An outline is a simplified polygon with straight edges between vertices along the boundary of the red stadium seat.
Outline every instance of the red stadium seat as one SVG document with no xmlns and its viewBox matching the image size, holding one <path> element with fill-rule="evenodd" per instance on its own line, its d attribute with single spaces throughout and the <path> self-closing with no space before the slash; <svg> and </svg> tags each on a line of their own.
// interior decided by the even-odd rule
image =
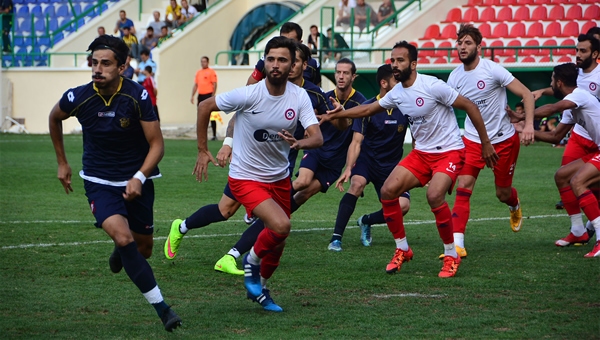
<svg viewBox="0 0 600 340">
<path fill-rule="evenodd" d="M 526 32 L 526 28 L 524 24 L 524 23 L 519 22 L 515 24 L 514 24 L 510 31 L 509 37 L 520 38 L 520 37 L 524 37 Z"/>
<path fill-rule="evenodd" d="M 587 21 L 582 27 L 581 31 L 582 33 L 586 33 L 592 28 L 597 26 L 596 22 L 592 21 Z"/>
<path fill-rule="evenodd" d="M 544 35 L 548 37 L 557 37 L 562 35 L 562 30 L 561 26 L 559 22 L 551 22 L 546 28 L 545 34 Z"/>
<path fill-rule="evenodd" d="M 550 62 L 552 62 L 551 58 L 549 57 L 551 56 L 544 56 L 546 57 L 542 57 L 539 61 L 539 63 Z"/>
<path fill-rule="evenodd" d="M 518 40 L 512 40 L 505 46 L 510 47 L 518 47 L 522 46 L 522 43 Z M 512 56 L 516 54 L 517 49 L 510 49 L 506 48 L 504 54 L 502 55 Z"/>
<path fill-rule="evenodd" d="M 564 20 L 565 15 L 564 11 L 564 7 L 561 5 L 555 5 L 550 11 L 548 17 L 549 20 Z"/>
<path fill-rule="evenodd" d="M 462 20 L 462 13 L 460 8 L 452 8 L 448 13 L 445 21 L 444 22 L 452 23 L 457 22 L 461 22 Z"/>
<path fill-rule="evenodd" d="M 452 57 L 451 63 L 453 63 L 457 64 L 461 63 L 460 59 L 457 57 L 453 58 Z"/>
<path fill-rule="evenodd" d="M 580 5 L 574 5 L 569 8 L 566 14 L 565 18 L 569 20 L 578 20 L 582 19 L 583 15 L 582 14 L 582 9 Z"/>
<path fill-rule="evenodd" d="M 468 2 L 468 6 L 474 6 L 481 5 L 483 4 L 483 0 L 469 0 Z"/>
<path fill-rule="evenodd" d="M 513 20 L 512 14 L 512 10 L 511 8 L 507 6 L 508 7 L 502 7 L 497 14 L 496 19 L 496 21 L 504 22 Z"/>
<path fill-rule="evenodd" d="M 491 27 L 489 23 L 481 23 L 478 28 L 480 31 L 483 37 L 487 37 L 491 36 Z"/>
<path fill-rule="evenodd" d="M 412 41 L 408 43 L 418 48 L 419 46 L 417 42 L 413 41 Z"/>
<path fill-rule="evenodd" d="M 430 60 L 426 57 L 422 57 L 418 59 L 418 64 L 429 64 L 430 62 Z"/>
<path fill-rule="evenodd" d="M 597 5 L 590 5 L 585 11 L 584 16 L 583 14 L 583 19 L 590 20 L 598 20 L 600 17 L 600 7 Z"/>
<path fill-rule="evenodd" d="M 448 57 L 440 57 L 436 59 L 435 59 L 433 63 L 436 64 L 444 64 L 448 63 L 447 58 Z"/>
<path fill-rule="evenodd" d="M 438 50 L 435 52 L 435 56 L 447 58 L 449 50 Z M 451 43 L 447 41 L 442 41 L 438 46 L 438 48 L 451 48 L 453 47 L 452 43 Z"/>
<path fill-rule="evenodd" d="M 463 21 L 468 22 L 476 22 L 479 20 L 479 16 L 478 9 L 475 7 L 469 7 L 465 12 L 463 16 Z"/>
<path fill-rule="evenodd" d="M 534 3 L 534 0 L 517 0 L 517 4 L 524 5 L 529 5 Z"/>
<path fill-rule="evenodd" d="M 503 38 L 508 37 L 508 27 L 506 23 L 499 23 L 494 27 L 492 35 L 493 38 Z"/>
<path fill-rule="evenodd" d="M 558 49 L 555 53 L 557 55 L 565 55 L 575 53 L 575 52 L 574 48 L 570 47 L 572 48 L 562 48 Z M 565 39 L 560 45 L 561 47 L 566 46 L 575 46 L 576 44 L 574 39 Z"/>
<path fill-rule="evenodd" d="M 435 46 L 433 42 L 429 41 L 426 42 L 425 41 L 421 47 L 421 50 L 419 50 L 419 55 L 424 56 L 432 56 L 434 55 L 434 51 L 432 50 L 423 50 L 423 48 L 434 48 Z"/>
<path fill-rule="evenodd" d="M 516 58 L 513 56 L 509 56 L 504 59 L 503 63 L 514 63 L 516 62 Z"/>
<path fill-rule="evenodd" d="M 569 37 L 575 37 L 579 35 L 580 33 L 579 26 L 578 22 L 574 21 L 569 21 L 564 27 L 562 32 L 562 36 Z"/>
<path fill-rule="evenodd" d="M 530 25 L 527 33 L 527 37 L 540 37 L 544 35 L 542 23 L 538 22 L 536 22 Z"/>
<path fill-rule="evenodd" d="M 449 24 L 445 26 L 441 33 L 440 38 L 445 39 L 456 39 L 457 37 L 456 32 L 457 34 L 457 30 L 455 25 L 453 24 Z"/>
<path fill-rule="evenodd" d="M 517 0 L 501 0 L 501 4 L 505 6 L 511 5 L 515 5 L 517 4 Z"/>
<path fill-rule="evenodd" d="M 479 18 L 480 21 L 484 22 L 491 21 L 495 21 L 495 9 L 492 7 L 486 7 L 482 12 Z"/>
<path fill-rule="evenodd" d="M 536 62 L 535 58 L 534 58 L 530 56 L 526 57 L 520 60 L 521 62 L 528 63 L 532 63 Z"/>
<path fill-rule="evenodd" d="M 428 26 L 425 32 L 425 34 L 423 38 L 420 40 L 424 40 L 435 39 L 439 38 L 440 33 L 440 29 L 438 25 L 434 24 L 433 24 L 429 26 Z"/>
<path fill-rule="evenodd" d="M 557 62 L 559 63 L 563 63 L 574 62 L 574 58 L 571 56 L 563 56 L 559 58 Z"/>
<path fill-rule="evenodd" d="M 534 9 L 531 16 L 531 20 L 536 20 L 543 21 L 547 20 L 547 10 L 545 6 L 538 6 L 534 8 Z"/>
<path fill-rule="evenodd" d="M 554 2 L 566 2 L 566 0 L 558 0 L 560 1 L 552 0 L 534 0 L 534 3 L 530 3 L 530 4 L 534 4 L 535 3 L 536 5 L 547 4 L 552 4 Z"/>
<path fill-rule="evenodd" d="M 516 21 L 526 21 L 530 20 L 530 13 L 529 8 L 525 6 L 520 6 L 516 11 L 513 17 L 513 20 Z"/>
<path fill-rule="evenodd" d="M 499 5 L 501 4 L 501 0 L 484 0 L 483 4 L 489 6 L 495 5 Z"/>
<path fill-rule="evenodd" d="M 499 49 L 490 49 L 491 52 L 489 52 L 491 57 L 492 53 L 493 53 L 494 56 L 499 56 L 504 54 L 504 49 L 503 49 L 497 48 Z M 494 40 L 490 45 L 490 47 L 502 47 L 504 46 L 503 42 L 499 40 Z"/>
<path fill-rule="evenodd" d="M 551 51 L 553 55 L 556 54 L 556 49 L 541 49 L 540 51 L 540 55 L 550 55 Z M 548 39 L 541 45 L 544 46 L 558 46 L 556 40 L 552 39 Z"/>
<path fill-rule="evenodd" d="M 534 55 L 540 55 L 540 49 L 523 49 L 519 51 L 519 56 L 522 57 Z M 531 47 L 536 46 L 540 46 L 539 42 L 535 39 L 534 39 L 527 41 L 524 46 Z"/>
</svg>

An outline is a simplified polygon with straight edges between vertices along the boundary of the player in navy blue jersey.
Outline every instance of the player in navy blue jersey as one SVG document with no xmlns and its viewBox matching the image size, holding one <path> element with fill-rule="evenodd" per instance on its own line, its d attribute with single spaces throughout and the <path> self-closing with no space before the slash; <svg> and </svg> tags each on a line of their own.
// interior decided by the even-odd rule
<svg viewBox="0 0 600 340">
<path fill-rule="evenodd" d="M 350 187 L 340 202 L 334 230 L 328 250 L 341 251 L 341 239 L 350 218 L 355 209 L 358 198 L 362 196 L 364 189 L 369 182 L 373 183 L 378 196 L 385 181 L 402 157 L 403 153 L 403 145 L 408 125 L 408 121 L 398 108 L 393 108 L 372 116 L 354 120 L 352 128 L 353 132 L 353 138 L 347 153 L 345 170 L 337 181 L 336 186 L 340 191 L 344 191 L 343 184 L 350 180 Z M 380 99 L 397 84 L 391 66 L 387 64 L 379 67 L 377 71 L 376 80 L 380 87 L 379 95 L 362 103 L 367 105 Z M 385 223 L 382 209 L 374 213 L 362 216 L 358 222 L 361 227 L 361 241 L 364 246 L 369 246 L 371 242 L 370 225 Z M 403 213 L 407 213 L 410 206 L 409 193 L 404 193 L 399 200 Z"/>
<path fill-rule="evenodd" d="M 59 102 L 51 111 L 49 119 L 49 130 L 56 153 L 58 165 L 58 177 L 67 194 L 73 191 L 71 184 L 72 173 L 64 150 L 62 121 L 74 115 L 82 126 L 83 136 L 83 168 L 79 174 L 84 180 L 84 186 L 91 210 L 96 220 L 96 227 L 103 229 L 115 243 L 115 250 L 109 259 L 110 269 L 117 274 L 124 267 L 126 273 L 156 310 L 167 331 L 171 331 L 181 324 L 181 320 L 164 301 L 147 259 L 151 256 L 153 245 L 153 216 L 154 188 L 152 179 L 161 176 L 157 166 L 165 151 L 159 123 L 148 93 L 141 85 L 119 75 L 124 70 L 129 48 L 120 38 L 104 35 L 95 39 L 88 48 L 92 55 L 92 82 L 66 91 Z"/>
</svg>

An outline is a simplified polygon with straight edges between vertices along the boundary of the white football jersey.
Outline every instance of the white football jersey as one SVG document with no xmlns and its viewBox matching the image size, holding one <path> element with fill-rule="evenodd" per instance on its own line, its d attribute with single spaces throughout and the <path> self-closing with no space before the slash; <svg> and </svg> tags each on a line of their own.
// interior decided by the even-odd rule
<svg viewBox="0 0 600 340">
<path fill-rule="evenodd" d="M 229 176 L 236 179 L 260 181 L 266 183 L 271 183 L 288 177 L 288 156 L 291 146 L 277 134 L 284 129 L 293 135 L 299 120 L 304 127 L 318 124 L 311 102 L 305 90 L 288 81 L 284 95 L 276 96 L 270 95 L 266 86 L 267 81 L 263 80 L 256 84 L 239 88 L 216 96 L 216 103 L 219 109 L 227 113 L 237 111 L 234 131 L 232 160 L 230 165 Z"/>
<path fill-rule="evenodd" d="M 399 83 L 379 101 L 380 106 L 387 109 L 397 108 L 407 116 L 412 134 L 415 140 L 415 149 L 425 152 L 438 153 L 464 148 L 456 118 L 451 106 L 459 94 L 444 82 L 435 77 L 417 73 L 416 79 L 412 86 L 405 88 Z"/>
<path fill-rule="evenodd" d="M 571 119 L 566 121 L 560 120 L 565 124 L 577 124 L 574 126 L 580 126 L 587 131 L 590 138 L 593 141 L 598 145 L 600 145 L 600 100 L 587 91 L 578 87 L 572 93 L 567 95 L 564 99 L 575 103 L 577 107 L 571 110 Z"/>
<path fill-rule="evenodd" d="M 596 97 L 600 99 L 600 67 L 596 66 L 591 72 L 587 73 L 583 73 L 582 69 L 579 70 L 577 81 L 577 87 L 582 90 L 586 90 Z M 593 140 L 586 129 L 578 124 L 576 124 L 573 129 L 573 131 L 582 137 L 589 140 Z M 570 110 L 565 110 L 563 113 L 563 117 L 560 122 L 567 125 L 566 121 L 572 121 L 572 116 Z"/>
<path fill-rule="evenodd" d="M 460 66 L 453 70 L 449 76 L 447 83 L 451 87 L 455 89 L 462 95 L 477 105 L 480 111 L 489 137 L 492 144 L 497 144 L 513 136 L 515 131 L 506 112 L 507 100 L 506 87 L 515 79 L 513 75 L 503 67 L 490 60 L 484 59 L 479 59 L 479 62 L 475 69 L 469 71 L 465 71 L 464 66 Z M 464 136 L 471 141 L 481 143 L 480 138 L 470 118 L 467 115 L 464 125 Z"/>
</svg>

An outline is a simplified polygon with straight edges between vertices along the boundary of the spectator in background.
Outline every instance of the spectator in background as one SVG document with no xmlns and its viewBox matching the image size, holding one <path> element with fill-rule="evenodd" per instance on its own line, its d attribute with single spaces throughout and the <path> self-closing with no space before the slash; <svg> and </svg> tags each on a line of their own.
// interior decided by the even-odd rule
<svg viewBox="0 0 600 340">
<path fill-rule="evenodd" d="M 312 55 L 313 54 L 317 54 L 317 53 L 320 48 L 320 44 L 322 44 L 322 48 L 324 49 L 328 47 L 329 43 L 328 38 L 318 31 L 318 27 L 316 25 L 312 25 L 310 28 L 310 34 L 308 38 L 308 45 L 311 50 Z"/>
<path fill-rule="evenodd" d="M 148 26 L 153 28 L 154 32 L 158 35 L 161 31 L 161 27 L 165 26 L 165 22 L 161 21 L 160 18 L 160 12 L 158 11 L 154 11 L 153 13 L 153 17 L 149 23 L 148 22 Z"/>
<path fill-rule="evenodd" d="M 341 26 L 343 25 L 348 26 L 350 25 L 350 21 L 352 9 L 356 7 L 356 3 L 355 0 L 349 1 L 351 0 L 341 0 L 338 6 L 338 17 L 336 21 L 336 26 Z"/>
<path fill-rule="evenodd" d="M 157 98 L 158 90 L 155 81 L 153 77 L 154 75 L 152 66 L 147 65 L 142 71 L 144 77 L 144 81 L 140 83 L 147 91 L 151 100 L 153 107 L 159 121 L 160 119 L 157 104 Z"/>
<path fill-rule="evenodd" d="M 194 95 L 197 95 L 197 104 L 211 97 L 216 95 L 217 85 L 217 76 L 215 71 L 211 68 L 209 68 L 209 59 L 206 55 L 201 58 L 201 68 L 196 72 L 192 94 L 191 99 L 191 103 L 194 104 Z"/>
<path fill-rule="evenodd" d="M 97 29 L 98 36 L 101 36 L 106 34 L 105 29 L 103 26 L 99 26 Z"/>
<path fill-rule="evenodd" d="M 141 44 L 143 48 L 144 49 L 151 50 L 158 45 L 158 40 L 159 40 L 158 36 L 154 34 L 154 30 L 152 26 L 149 26 L 146 31 L 146 34 L 143 39 L 142 37 Z"/>
<path fill-rule="evenodd" d="M 122 30 L 123 34 L 122 39 L 125 43 L 130 49 L 131 53 L 134 58 L 138 59 L 140 58 L 140 54 L 139 43 L 137 38 L 131 31 L 131 27 L 126 26 L 122 28 Z"/>
<path fill-rule="evenodd" d="M 181 16 L 179 24 L 181 25 L 186 22 L 193 18 L 194 16 L 198 14 L 198 12 L 195 7 L 189 5 L 187 0 L 181 0 Z"/>
<path fill-rule="evenodd" d="M 344 57 L 346 53 L 338 49 L 350 49 L 344 38 L 339 33 L 335 33 L 335 37 L 332 37 L 333 32 L 330 27 L 327 31 L 328 40 L 332 49 L 337 49 L 336 51 L 326 50 L 326 58 L 333 62 L 333 60 L 337 61 Z"/>
<path fill-rule="evenodd" d="M 169 30 L 167 26 L 162 26 L 161 29 L 161 33 L 159 37 L 159 44 L 160 44 L 166 40 L 171 37 L 171 33 L 169 33 Z"/>
<path fill-rule="evenodd" d="M 3 47 L 2 51 L 8 53 L 12 52 L 11 44 L 10 39 L 10 34 L 12 26 L 13 20 L 13 4 L 12 0 L 0 0 L 0 15 L 2 18 L 2 43 Z"/>
<path fill-rule="evenodd" d="M 377 16 L 378 22 L 381 22 L 385 20 L 389 17 L 395 12 L 395 8 L 393 2 L 390 0 L 383 0 L 383 1 L 378 10 Z M 387 24 L 391 24 L 395 22 L 395 19 L 391 19 Z"/>
<path fill-rule="evenodd" d="M 354 26 L 358 26 L 360 31 L 361 31 L 370 24 L 375 25 L 378 23 L 377 14 L 370 5 L 365 3 L 365 0 L 357 0 L 356 6 L 354 9 Z"/>
<path fill-rule="evenodd" d="M 141 61 L 138 65 L 138 68 L 135 69 L 135 74 L 136 74 L 138 78 L 137 79 L 140 84 L 143 84 L 144 80 L 145 80 L 146 76 L 143 72 L 144 69 L 148 66 L 152 67 L 151 72 L 154 75 L 156 72 L 157 65 L 156 64 L 151 58 L 150 60 L 149 51 L 145 49 L 143 49 L 140 54 Z"/>
<path fill-rule="evenodd" d="M 120 36 L 123 37 L 124 35 L 123 29 L 124 27 L 128 27 L 130 28 L 130 32 L 135 35 L 136 32 L 133 21 L 131 20 L 126 17 L 126 12 L 122 9 L 119 13 L 120 18 L 117 22 L 114 30 L 114 34 L 115 34 L 120 31 Z"/>
<path fill-rule="evenodd" d="M 165 16 L 165 22 L 167 26 L 173 28 L 177 28 L 179 25 L 179 21 L 181 18 L 181 6 L 177 4 L 177 0 L 170 0 L 170 3 L 168 7 L 167 5 Z"/>
<path fill-rule="evenodd" d="M 131 52 L 127 57 L 125 64 L 125 68 L 121 75 L 126 78 L 128 79 L 132 79 L 134 74 L 134 69 L 130 64 L 131 59 L 132 57 Z"/>
</svg>

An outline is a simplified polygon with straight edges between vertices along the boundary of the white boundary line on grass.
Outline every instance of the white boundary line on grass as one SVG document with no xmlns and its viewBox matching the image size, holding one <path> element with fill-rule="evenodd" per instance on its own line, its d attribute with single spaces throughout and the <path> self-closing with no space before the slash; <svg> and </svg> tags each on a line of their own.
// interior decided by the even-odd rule
<svg viewBox="0 0 600 340">
<path fill-rule="evenodd" d="M 382 298 L 403 297 L 410 297 L 429 298 L 443 298 L 448 296 L 445 294 L 437 294 L 429 295 L 417 293 L 399 293 L 397 294 L 388 294 L 382 295 L 374 294 L 373 297 L 378 298 Z"/>
<path fill-rule="evenodd" d="M 75 242 L 51 243 L 25 244 L 18 245 L 2 246 L 0 249 L 4 250 L 13 249 L 38 248 L 57 246 L 76 246 L 92 244 L 109 243 L 113 243 L 113 240 L 96 240 L 98 241 Z M 88 223 L 92 225 L 94 221 L 57 221 L 49 220 L 47 221 L 39 220 L 33 221 L 0 221 L 0 224 L 47 224 L 79 224 Z M 228 233 L 226 234 L 189 235 L 185 238 L 204 238 L 223 237 L 238 236 L 242 233 Z M 525 219 L 537 219 L 561 217 L 568 217 L 564 214 L 553 214 L 549 215 L 540 215 L 523 217 Z M 492 217 L 488 218 L 484 218 L 470 219 L 469 222 L 493 221 L 500 220 L 508 220 L 510 217 Z M 422 221 L 412 220 L 406 220 L 404 225 L 413 225 L 430 224 L 435 223 L 435 220 L 426 220 Z M 293 229 L 292 232 L 300 232 L 323 231 L 332 230 L 332 227 L 328 228 Z M 329 220 L 293 220 L 294 223 L 311 223 L 334 222 Z M 166 236 L 154 237 L 154 240 L 165 240 Z M 347 229 L 359 228 L 354 225 L 348 225 Z M 242 220 L 230 220 L 226 222 L 242 222 Z"/>
</svg>

